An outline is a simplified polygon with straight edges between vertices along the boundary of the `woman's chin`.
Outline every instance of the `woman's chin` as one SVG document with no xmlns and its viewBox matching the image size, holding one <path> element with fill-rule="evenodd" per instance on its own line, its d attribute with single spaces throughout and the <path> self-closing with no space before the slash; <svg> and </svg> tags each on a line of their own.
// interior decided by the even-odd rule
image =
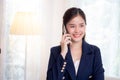
<svg viewBox="0 0 120 80">
<path fill-rule="evenodd" d="M 77 42 L 81 42 L 82 40 L 82 38 L 78 38 L 77 40 L 76 38 L 71 41 L 76 43 Z"/>
</svg>

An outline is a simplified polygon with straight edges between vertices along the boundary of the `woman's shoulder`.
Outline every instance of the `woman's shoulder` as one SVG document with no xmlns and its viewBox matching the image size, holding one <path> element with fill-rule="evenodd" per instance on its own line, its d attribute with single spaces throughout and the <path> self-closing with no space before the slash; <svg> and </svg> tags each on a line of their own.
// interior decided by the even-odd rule
<svg viewBox="0 0 120 80">
<path fill-rule="evenodd" d="M 51 50 L 57 52 L 55 51 L 60 51 L 61 49 L 61 47 L 62 46 L 59 45 L 51 47 Z"/>
<path fill-rule="evenodd" d="M 89 43 L 86 42 L 86 44 L 90 50 L 91 51 L 94 53 L 98 52 L 97 53 L 99 52 L 100 54 L 100 49 L 97 45 Z"/>
<path fill-rule="evenodd" d="M 89 44 L 92 49 L 96 50 L 100 50 L 100 49 L 97 45 L 91 44 Z"/>
<path fill-rule="evenodd" d="M 57 56 L 60 54 L 61 50 L 61 46 L 59 45 L 51 47 L 50 51 L 52 55 Z"/>
</svg>

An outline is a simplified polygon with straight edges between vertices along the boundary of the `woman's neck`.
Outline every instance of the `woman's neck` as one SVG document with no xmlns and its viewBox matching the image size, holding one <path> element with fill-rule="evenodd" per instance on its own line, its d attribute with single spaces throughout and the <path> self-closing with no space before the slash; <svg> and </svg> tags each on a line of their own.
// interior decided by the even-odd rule
<svg viewBox="0 0 120 80">
<path fill-rule="evenodd" d="M 71 42 L 73 43 L 69 46 L 72 48 L 76 49 L 80 48 L 78 49 L 82 48 L 82 41 L 78 41 L 80 42 Z"/>
<path fill-rule="evenodd" d="M 73 61 L 73 62 L 77 62 L 76 61 L 81 59 L 82 51 L 82 41 L 78 42 L 72 42 L 71 46 L 70 44 L 71 53 Z"/>
</svg>

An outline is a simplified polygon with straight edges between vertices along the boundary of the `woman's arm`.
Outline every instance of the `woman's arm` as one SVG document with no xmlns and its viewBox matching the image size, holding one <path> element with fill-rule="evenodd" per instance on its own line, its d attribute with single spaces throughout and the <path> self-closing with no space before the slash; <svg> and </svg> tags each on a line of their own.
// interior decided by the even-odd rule
<svg viewBox="0 0 120 80">
<path fill-rule="evenodd" d="M 48 65 L 47 76 L 47 80 L 62 80 L 64 73 L 64 69 L 62 69 L 62 68 L 65 63 L 65 61 L 62 57 L 59 51 L 57 50 L 55 49 L 57 48 L 52 48 L 50 52 L 50 56 Z"/>
</svg>

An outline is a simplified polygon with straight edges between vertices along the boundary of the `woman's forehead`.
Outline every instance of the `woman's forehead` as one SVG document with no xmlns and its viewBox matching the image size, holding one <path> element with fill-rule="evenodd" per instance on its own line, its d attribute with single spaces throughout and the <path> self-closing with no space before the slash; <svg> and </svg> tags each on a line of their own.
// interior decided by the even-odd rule
<svg viewBox="0 0 120 80">
<path fill-rule="evenodd" d="M 76 16 L 71 19 L 68 23 L 68 24 L 75 23 L 85 23 L 84 19 L 79 15 L 80 16 Z"/>
</svg>

